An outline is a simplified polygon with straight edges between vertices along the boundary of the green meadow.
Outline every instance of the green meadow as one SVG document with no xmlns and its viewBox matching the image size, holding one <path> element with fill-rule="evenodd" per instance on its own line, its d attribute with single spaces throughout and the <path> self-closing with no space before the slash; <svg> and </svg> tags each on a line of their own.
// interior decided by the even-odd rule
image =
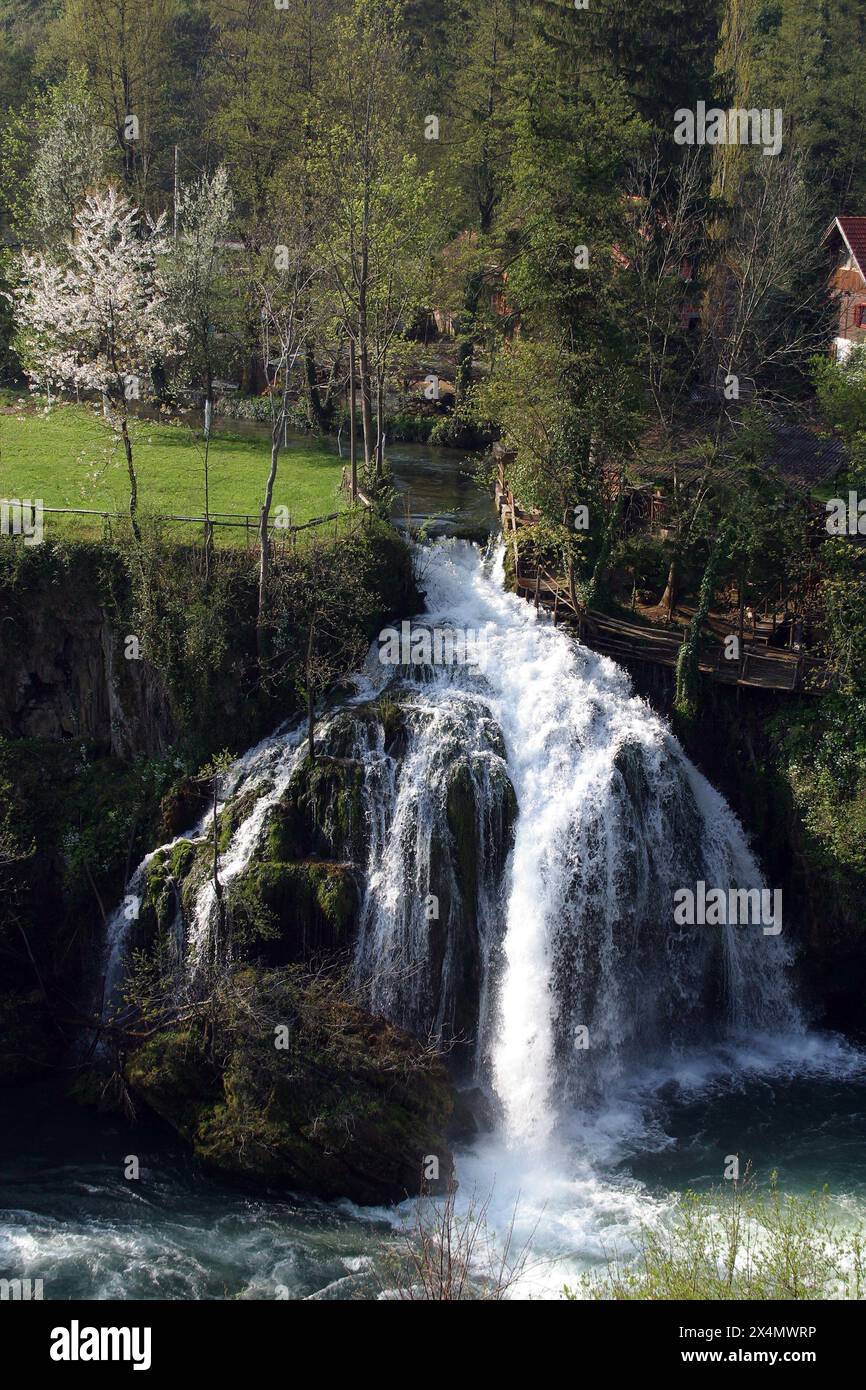
<svg viewBox="0 0 866 1390">
<path fill-rule="evenodd" d="M 0 402 L 0 498 L 41 499 L 45 508 L 55 507 L 128 513 L 128 481 L 123 448 L 97 410 L 89 405 L 60 404 L 49 407 L 6 393 Z M 130 423 L 142 521 L 153 514 L 200 518 L 204 510 L 204 442 L 201 433 L 182 423 L 137 419 Z M 340 510 L 345 503 L 338 491 L 343 464 L 320 443 L 313 438 L 290 442 L 280 455 L 273 505 L 287 507 L 292 524 Z M 257 514 L 263 498 L 270 460 L 269 440 L 219 433 L 212 435 L 208 458 L 210 514 Z M 101 517 L 46 515 L 45 519 L 46 534 L 85 536 L 103 533 Z M 244 541 L 245 531 L 218 526 L 215 537 L 218 545 Z M 201 527 L 172 523 L 170 533 L 179 537 L 199 531 Z"/>
</svg>

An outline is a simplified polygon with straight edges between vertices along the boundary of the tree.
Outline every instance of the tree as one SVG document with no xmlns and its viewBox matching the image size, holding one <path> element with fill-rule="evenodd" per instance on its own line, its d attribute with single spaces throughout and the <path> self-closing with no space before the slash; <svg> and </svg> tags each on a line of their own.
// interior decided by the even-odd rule
<svg viewBox="0 0 866 1390">
<path fill-rule="evenodd" d="M 280 451 L 283 444 L 291 402 L 293 375 L 314 324 L 314 302 L 312 294 L 316 273 L 310 253 L 309 224 L 289 207 L 283 233 L 286 239 L 263 253 L 253 265 L 253 292 L 259 307 L 262 365 L 267 385 L 271 422 L 270 463 L 260 515 L 260 558 L 257 633 L 260 664 L 263 657 L 270 555 L 269 524 Z"/>
<path fill-rule="evenodd" d="M 577 602 L 577 562 L 597 560 L 611 537 L 604 518 L 613 501 L 617 483 L 631 454 L 638 420 L 636 391 L 629 370 L 614 356 L 605 357 L 600 351 L 568 352 L 548 342 L 536 343 L 522 337 L 499 353 L 489 377 L 472 391 L 473 407 L 478 417 L 497 420 L 505 447 L 515 455 L 509 467 L 509 485 L 525 506 L 537 509 L 557 536 L 573 602 Z M 586 507 L 585 519 L 577 512 Z"/>
<path fill-rule="evenodd" d="M 497 218 L 511 186 L 511 155 L 514 142 L 514 103 L 518 55 L 528 6 L 519 0 L 495 0 L 481 7 L 454 0 L 451 10 L 449 57 L 454 76 L 447 95 L 449 135 L 438 173 L 451 200 L 462 232 L 458 268 L 461 281 L 458 311 L 458 359 L 454 393 L 459 403 L 464 398 L 472 383 L 475 358 L 491 324 L 484 290 L 492 265 L 496 266 L 501 252 L 496 240 Z"/>
<path fill-rule="evenodd" d="M 49 53 L 88 74 L 90 92 L 104 124 L 110 129 L 125 183 L 143 203 L 151 189 L 161 153 L 167 145 L 164 135 L 167 79 L 170 68 L 172 30 L 177 16 L 176 0 L 65 0 L 63 13 L 48 38 Z"/>
<path fill-rule="evenodd" d="M 394 349 L 423 295 L 423 277 L 433 249 L 432 176 L 420 173 L 418 157 L 411 151 L 413 127 L 421 140 L 422 117 L 413 111 L 406 65 L 401 52 L 400 8 L 389 0 L 358 0 L 350 15 L 336 22 L 333 52 L 318 112 L 322 143 L 315 166 L 317 221 L 336 321 L 355 346 L 359 373 L 365 466 L 369 486 L 380 481 L 383 467 L 385 385 Z"/>
<path fill-rule="evenodd" d="M 727 211 L 709 198 L 698 152 L 689 152 L 678 166 L 667 167 L 657 147 L 634 162 L 628 185 L 632 214 L 629 233 L 623 244 L 628 259 L 622 282 L 633 301 L 638 350 L 654 432 L 653 449 L 670 474 L 669 571 L 662 602 L 672 611 L 677 599 L 684 557 L 701 531 L 708 502 L 722 488 L 738 455 L 755 447 L 760 411 L 746 419 L 746 404 L 762 404 L 764 421 L 801 393 L 811 358 L 824 337 L 824 288 L 814 196 L 807 185 L 802 160 L 795 156 L 766 158 L 753 151 L 741 151 L 740 201 Z M 700 312 L 700 328 L 692 327 L 691 317 Z"/>
<path fill-rule="evenodd" d="M 89 195 L 74 221 L 74 238 L 53 256 L 25 253 L 20 262 L 20 281 L 14 292 L 18 330 L 18 354 L 33 384 L 48 388 L 70 386 L 101 393 L 104 418 L 123 446 L 130 488 L 129 513 L 135 539 L 142 540 L 137 518 L 138 490 L 129 425 L 130 401 L 139 398 L 148 370 L 178 349 L 183 341 L 183 329 L 171 315 L 160 259 L 167 249 L 164 214 L 155 222 L 142 216 L 126 197 L 111 187 L 103 194 Z"/>
<path fill-rule="evenodd" d="M 10 115 L 0 143 L 3 173 L 0 177 L 0 195 L 18 239 L 46 248 L 69 238 L 75 213 L 79 210 L 87 193 L 94 190 L 106 175 L 110 146 L 110 133 L 100 121 L 83 72 L 75 70 L 61 83 L 50 87 Z"/>
<path fill-rule="evenodd" d="M 315 713 L 317 700 L 350 668 L 361 663 L 369 643 L 368 623 L 377 610 L 377 599 L 360 572 L 357 549 L 352 552 L 319 539 L 310 541 L 299 563 L 281 566 L 272 573 L 273 602 L 269 609 L 273 654 L 268 670 L 269 679 L 278 681 L 285 668 L 296 672 L 296 687 L 307 711 L 309 761 L 315 761 Z M 340 594 L 340 603 L 335 603 L 334 594 Z"/>
<path fill-rule="evenodd" d="M 186 330 L 185 372 L 202 390 L 207 401 L 212 401 L 220 340 L 225 338 L 234 321 L 235 297 L 229 268 L 226 263 L 225 243 L 229 234 L 234 205 L 225 165 L 220 165 L 212 176 L 203 175 L 196 183 L 179 188 L 177 212 L 177 234 L 166 262 L 165 277 L 166 290 L 175 314 Z"/>
</svg>

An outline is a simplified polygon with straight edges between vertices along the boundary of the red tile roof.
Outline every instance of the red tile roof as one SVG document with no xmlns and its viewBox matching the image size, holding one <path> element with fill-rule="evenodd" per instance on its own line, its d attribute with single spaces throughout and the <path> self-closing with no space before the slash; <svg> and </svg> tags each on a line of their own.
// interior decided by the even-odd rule
<svg viewBox="0 0 866 1390">
<path fill-rule="evenodd" d="M 852 253 L 862 274 L 866 277 L 866 216 L 842 216 L 835 219 Z"/>
</svg>

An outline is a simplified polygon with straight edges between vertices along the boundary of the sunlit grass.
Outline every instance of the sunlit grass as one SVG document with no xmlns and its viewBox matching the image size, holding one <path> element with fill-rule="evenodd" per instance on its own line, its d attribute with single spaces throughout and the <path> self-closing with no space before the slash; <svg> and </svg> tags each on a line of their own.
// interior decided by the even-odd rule
<svg viewBox="0 0 866 1390">
<path fill-rule="evenodd" d="M 0 497 L 41 499 L 45 507 L 65 507 L 124 513 L 128 510 L 127 472 L 122 448 L 92 406 L 66 404 L 43 408 L 26 399 L 6 394 L 0 402 Z M 137 420 L 132 425 L 134 456 L 139 485 L 139 506 L 144 518 L 150 513 L 200 518 L 204 509 L 204 445 L 201 435 L 185 425 Z M 292 524 L 340 510 L 345 503 L 338 493 L 342 464 L 323 445 L 311 440 L 291 441 L 281 455 L 272 505 L 287 507 Z M 218 433 L 211 440 L 208 464 L 210 514 L 239 513 L 255 518 L 262 502 L 269 464 L 269 441 Z M 47 516 L 46 533 L 81 536 L 102 534 L 103 524 L 99 517 Z M 240 529 L 217 528 L 217 544 L 243 542 L 246 533 Z M 171 535 L 191 534 L 201 528 L 173 524 Z"/>
</svg>

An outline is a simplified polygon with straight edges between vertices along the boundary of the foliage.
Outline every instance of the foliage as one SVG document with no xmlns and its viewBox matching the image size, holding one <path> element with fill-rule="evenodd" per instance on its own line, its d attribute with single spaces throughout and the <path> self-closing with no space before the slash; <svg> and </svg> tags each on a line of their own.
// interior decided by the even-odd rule
<svg viewBox="0 0 866 1390">
<path fill-rule="evenodd" d="M 24 254 L 15 295 L 20 335 L 19 355 L 34 382 L 50 390 L 69 385 L 103 393 L 120 412 L 130 398 L 130 382 L 145 378 L 153 364 L 171 354 L 183 342 L 180 329 L 170 316 L 166 285 L 158 262 L 167 249 L 164 215 L 155 222 L 142 216 L 123 194 L 110 187 L 105 194 L 88 195 L 73 220 L 73 239 L 58 256 Z"/>
<path fill-rule="evenodd" d="M 686 719 L 694 718 L 698 708 L 700 679 L 699 665 L 702 630 L 713 601 L 719 564 L 724 542 L 720 537 L 712 548 L 702 578 L 697 605 L 686 636 L 677 654 L 674 708 L 679 715 Z"/>
<path fill-rule="evenodd" d="M 221 165 L 211 177 L 204 175 L 191 185 L 178 189 L 177 235 L 172 244 L 165 273 L 166 294 L 176 318 L 185 327 L 186 347 L 183 366 L 183 377 L 202 389 L 206 399 L 212 399 L 214 377 L 227 361 L 224 343 L 234 325 L 232 283 L 224 245 L 230 231 L 234 204 L 225 167 Z"/>
<path fill-rule="evenodd" d="M 225 1174 L 315 1191 L 325 1198 L 346 1197 L 364 1203 L 399 1200 L 419 1187 L 418 1155 L 441 1154 L 443 1170 L 450 1171 L 451 1160 L 442 1136 L 454 1099 L 441 1056 L 380 1019 L 373 1019 L 360 1009 L 341 974 L 288 966 L 276 972 L 245 968 L 226 971 L 208 1000 L 183 1008 L 169 992 L 163 993 L 160 1030 L 149 1029 L 127 1061 L 127 1075 L 134 1089 L 190 1143 L 202 1161 Z M 138 975 L 144 986 L 142 1003 L 151 1018 L 160 1014 L 151 976 Z"/>
<path fill-rule="evenodd" d="M 105 176 L 108 168 L 108 135 L 101 123 L 83 71 L 72 69 L 62 82 L 34 94 L 32 101 L 20 110 L 11 112 L 0 139 L 0 165 L 0 196 L 17 236 L 30 239 L 46 250 L 69 237 L 75 216 L 87 196 Z"/>
<path fill-rule="evenodd" d="M 800 817 L 831 865 L 866 875 L 866 700 L 862 693 L 832 694 L 815 703 L 800 707 L 794 719 L 777 720 L 774 727 L 780 762 L 786 774 Z"/>
<path fill-rule="evenodd" d="M 825 621 L 825 633 L 822 649 L 829 666 L 830 680 L 844 692 L 862 694 L 866 691 L 866 555 L 860 547 L 843 538 L 829 538 L 822 547 L 823 572 L 820 587 L 819 598 Z"/>
<path fill-rule="evenodd" d="M 566 1297 L 625 1300 L 820 1300 L 830 1298 L 861 1299 L 866 1291 L 866 1235 L 860 1227 L 849 1229 L 832 1210 L 827 1189 L 804 1196 L 782 1194 L 774 1177 L 767 1192 L 747 1183 L 731 1183 L 729 1192 L 698 1193 L 686 1190 L 667 1219 L 641 1230 L 634 1255 L 613 1255 L 604 1274 L 587 1274 L 578 1288 L 566 1290 Z"/>
</svg>

